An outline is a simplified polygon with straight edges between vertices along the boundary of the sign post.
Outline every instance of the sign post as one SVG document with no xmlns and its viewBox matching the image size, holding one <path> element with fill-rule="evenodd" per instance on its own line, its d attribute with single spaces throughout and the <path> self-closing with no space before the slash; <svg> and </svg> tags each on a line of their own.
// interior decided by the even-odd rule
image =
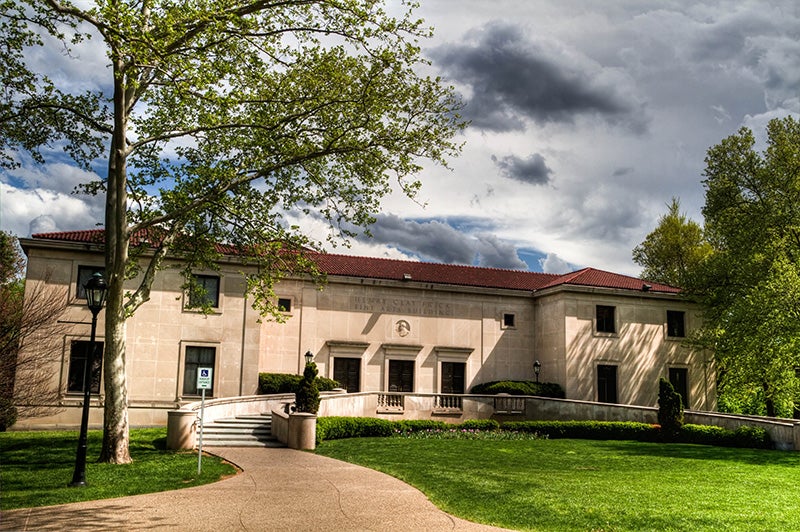
<svg viewBox="0 0 800 532">
<path fill-rule="evenodd" d="M 213 368 L 203 367 L 198 368 L 197 381 L 197 389 L 201 391 L 200 429 L 199 431 L 198 450 L 198 466 L 197 473 L 199 477 L 201 473 L 202 453 L 202 444 L 204 420 L 204 413 L 205 391 L 212 388 L 212 382 Z"/>
</svg>

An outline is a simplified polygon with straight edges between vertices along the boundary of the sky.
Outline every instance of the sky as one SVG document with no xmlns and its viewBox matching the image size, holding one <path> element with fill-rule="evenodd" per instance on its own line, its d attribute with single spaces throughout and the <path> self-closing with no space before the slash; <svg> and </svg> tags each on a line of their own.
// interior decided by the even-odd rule
<svg viewBox="0 0 800 532">
<path fill-rule="evenodd" d="M 559 273 L 588 267 L 637 276 L 642 269 L 631 260 L 631 250 L 653 230 L 674 196 L 689 217 L 702 223 L 704 157 L 707 149 L 744 127 L 752 129 L 763 149 L 765 127 L 769 119 L 800 115 L 800 1 L 720 1 L 422 0 L 416 13 L 435 29 L 434 37 L 420 43 L 431 64 L 428 73 L 440 76 L 460 93 L 470 125 L 459 140 L 463 142 L 462 155 L 450 161 L 450 169 L 427 165 L 419 176 L 423 186 L 416 203 L 399 194 L 388 197 L 371 230 L 372 238 L 356 238 L 349 248 L 331 248 L 331 252 Z M 91 229 L 103 218 L 102 201 L 72 194 L 75 185 L 94 177 L 63 160 L 37 167 L 26 159 L 21 169 L 0 172 L 0 228 L 23 237 L 37 232 Z M 55 71 L 65 82 L 93 80 L 105 57 L 88 49 L 81 59 Z M 60 54 L 43 51 L 34 59 L 47 71 L 52 60 L 64 64 Z M 311 228 L 318 236 L 324 239 L 325 228 Z"/>
</svg>

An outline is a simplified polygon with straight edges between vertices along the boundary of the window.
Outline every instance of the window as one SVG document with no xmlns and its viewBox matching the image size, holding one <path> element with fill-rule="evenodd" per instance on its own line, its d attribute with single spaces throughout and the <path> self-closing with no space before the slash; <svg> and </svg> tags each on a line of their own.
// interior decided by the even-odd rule
<svg viewBox="0 0 800 532">
<path fill-rule="evenodd" d="M 360 376 L 361 358 L 354 358 L 334 357 L 334 380 L 349 393 L 360 392 Z"/>
<path fill-rule="evenodd" d="M 285 313 L 290 313 L 292 310 L 292 300 L 288 298 L 278 298 L 278 311 Z"/>
<path fill-rule="evenodd" d="M 86 299 L 86 295 L 84 286 L 88 280 L 93 277 L 94 273 L 99 272 L 105 276 L 105 271 L 103 266 L 78 266 L 78 271 L 76 293 L 76 297 L 79 299 Z"/>
<path fill-rule="evenodd" d="M 680 394 L 683 408 L 687 408 L 689 403 L 688 388 L 688 368 L 669 368 L 668 373 L 668 380 L 678 394 Z"/>
<path fill-rule="evenodd" d="M 388 391 L 393 392 L 413 392 L 414 370 L 414 360 L 389 360 L 389 387 Z"/>
<path fill-rule="evenodd" d="M 100 394 L 100 389 L 103 347 L 103 342 L 95 342 L 95 347 L 93 355 L 89 356 L 91 341 L 71 341 L 67 388 L 68 393 L 84 393 L 84 385 L 85 367 L 87 360 L 91 360 L 91 393 Z"/>
<path fill-rule="evenodd" d="M 598 400 L 599 402 L 608 403 L 618 403 L 617 392 L 617 366 L 611 365 L 597 365 L 597 378 Z"/>
<path fill-rule="evenodd" d="M 195 289 L 190 288 L 189 297 L 189 308 L 198 308 L 207 305 L 213 308 L 219 307 L 219 285 L 220 277 L 211 275 L 198 275 L 194 277 Z"/>
<path fill-rule="evenodd" d="M 200 395 L 197 389 L 197 381 L 198 369 L 201 367 L 215 367 L 216 348 L 212 347 L 186 346 L 183 387 L 182 395 L 189 396 Z M 212 388 L 206 390 L 206 396 L 213 396 L 213 382 Z"/>
<path fill-rule="evenodd" d="M 442 371 L 441 384 L 441 393 L 450 394 L 463 394 L 465 389 L 465 363 L 455 362 L 441 362 Z"/>
<path fill-rule="evenodd" d="M 667 336 L 672 337 L 685 337 L 685 313 L 682 311 L 675 311 L 667 310 Z"/>
<path fill-rule="evenodd" d="M 514 328 L 515 326 L 515 314 L 509 313 L 504 313 L 503 316 L 503 328 Z"/>
<path fill-rule="evenodd" d="M 601 333 L 616 333 L 615 322 L 615 307 L 612 306 L 596 305 L 596 332 Z"/>
</svg>

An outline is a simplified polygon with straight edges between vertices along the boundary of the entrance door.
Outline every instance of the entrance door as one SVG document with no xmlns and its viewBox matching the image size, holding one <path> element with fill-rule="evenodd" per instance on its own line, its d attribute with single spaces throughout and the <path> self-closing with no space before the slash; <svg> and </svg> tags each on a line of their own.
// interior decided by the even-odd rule
<svg viewBox="0 0 800 532">
<path fill-rule="evenodd" d="M 687 408 L 689 403 L 688 388 L 688 372 L 687 368 L 669 368 L 669 381 L 676 392 L 680 394 L 683 408 Z"/>
<path fill-rule="evenodd" d="M 618 403 L 617 392 L 617 366 L 611 365 L 597 365 L 597 378 L 598 400 L 599 402 L 610 403 Z"/>
<path fill-rule="evenodd" d="M 463 394 L 465 385 L 465 363 L 453 362 L 442 362 L 441 365 L 442 370 L 441 385 L 441 393 L 450 394 Z"/>
<path fill-rule="evenodd" d="M 413 392 L 414 368 L 414 360 L 389 360 L 389 383 L 388 391 L 393 392 Z"/>
<path fill-rule="evenodd" d="M 360 376 L 361 358 L 348 358 L 334 357 L 334 373 L 333 377 L 339 384 L 343 388 L 349 393 L 360 392 Z"/>
</svg>

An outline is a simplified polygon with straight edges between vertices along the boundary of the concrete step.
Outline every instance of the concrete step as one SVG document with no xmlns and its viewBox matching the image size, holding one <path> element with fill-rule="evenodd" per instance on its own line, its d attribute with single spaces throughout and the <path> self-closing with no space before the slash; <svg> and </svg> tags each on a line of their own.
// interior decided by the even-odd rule
<svg viewBox="0 0 800 532">
<path fill-rule="evenodd" d="M 212 422 L 205 423 L 203 427 L 203 446 L 217 446 L 221 447 L 238 446 L 283 446 L 271 435 L 271 415 L 249 415 L 247 416 L 239 416 L 235 418 L 219 419 Z"/>
</svg>

